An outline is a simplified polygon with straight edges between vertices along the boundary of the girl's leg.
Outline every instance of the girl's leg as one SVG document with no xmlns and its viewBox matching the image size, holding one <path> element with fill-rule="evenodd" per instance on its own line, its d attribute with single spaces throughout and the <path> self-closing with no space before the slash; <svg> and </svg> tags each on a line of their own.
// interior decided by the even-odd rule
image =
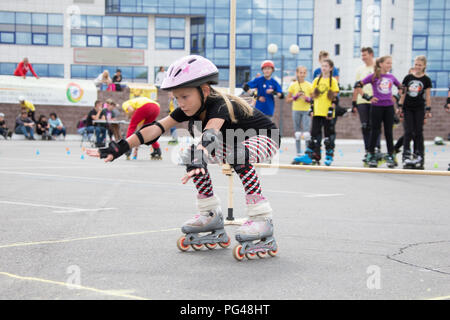
<svg viewBox="0 0 450 320">
<path fill-rule="evenodd" d="M 425 109 L 423 107 L 415 109 L 414 121 L 415 119 L 414 128 L 414 142 L 415 148 L 414 148 L 417 152 L 423 159 L 424 155 L 424 143 L 423 128 L 425 113 Z"/>
<path fill-rule="evenodd" d="M 371 128 L 370 133 L 370 142 L 368 151 L 371 153 L 375 153 L 375 148 L 377 144 L 377 141 L 381 131 L 381 127 L 383 112 L 382 107 L 374 107 L 372 106 L 370 110 L 370 124 Z"/>
<path fill-rule="evenodd" d="M 414 127 L 414 117 L 413 112 L 411 108 L 404 108 L 404 121 L 405 127 L 404 125 L 405 130 L 403 146 L 403 151 L 404 157 L 410 154 L 410 143 L 413 137 Z"/>
<path fill-rule="evenodd" d="M 296 151 L 298 157 L 301 153 L 301 118 L 302 116 L 300 111 L 296 111 L 294 110 L 293 109 L 292 114 L 294 129 L 294 134 L 296 146 Z"/>
<path fill-rule="evenodd" d="M 387 146 L 388 154 L 391 155 L 394 153 L 393 132 L 394 118 L 394 108 L 393 106 L 389 106 L 387 107 L 383 107 L 384 109 L 383 121 L 384 123 L 384 130 L 386 142 Z"/>
</svg>

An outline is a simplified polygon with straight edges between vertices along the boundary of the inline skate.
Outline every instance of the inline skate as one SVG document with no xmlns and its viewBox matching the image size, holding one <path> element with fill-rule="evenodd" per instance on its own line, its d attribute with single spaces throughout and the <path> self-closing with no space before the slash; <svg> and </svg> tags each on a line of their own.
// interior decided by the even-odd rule
<svg viewBox="0 0 450 320">
<path fill-rule="evenodd" d="M 184 223 L 181 230 L 185 234 L 178 239 L 177 244 L 178 249 L 184 252 L 188 250 L 190 246 L 196 251 L 201 250 L 204 246 L 211 250 L 215 248 L 219 245 L 223 248 L 229 247 L 231 243 L 231 238 L 226 233 L 224 226 L 224 221 L 218 198 L 213 196 L 205 199 L 198 199 L 198 203 L 199 213 Z"/>
<path fill-rule="evenodd" d="M 273 235 L 273 223 L 271 217 L 272 210 L 268 201 L 260 195 L 247 195 L 247 212 L 249 218 L 237 231 L 235 238 L 240 243 L 233 248 L 233 255 L 236 260 L 241 261 L 247 256 L 247 259 L 264 258 L 269 255 L 273 257 L 277 255 L 278 251 L 278 247 Z"/>
<path fill-rule="evenodd" d="M 159 148 L 153 148 L 153 152 L 150 154 L 151 160 L 162 160 L 161 151 L 161 149 Z"/>
</svg>

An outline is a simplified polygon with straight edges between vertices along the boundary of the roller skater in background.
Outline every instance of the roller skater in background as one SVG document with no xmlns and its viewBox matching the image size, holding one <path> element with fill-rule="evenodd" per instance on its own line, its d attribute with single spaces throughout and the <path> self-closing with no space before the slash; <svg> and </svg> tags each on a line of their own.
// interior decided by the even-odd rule
<svg viewBox="0 0 450 320">
<path fill-rule="evenodd" d="M 378 137 L 381 131 L 381 124 L 384 123 L 384 130 L 388 153 L 385 159 L 388 167 L 395 168 L 394 152 L 393 133 L 394 117 L 395 113 L 392 89 L 395 84 L 399 90 L 403 87 L 393 75 L 389 73 L 392 68 L 392 59 L 389 55 L 376 59 L 375 72 L 355 84 L 355 87 L 362 87 L 368 83 L 372 84 L 374 96 L 369 96 L 364 93 L 363 98 L 371 102 L 371 117 L 370 119 L 372 128 L 370 132 L 370 141 L 367 160 L 369 167 L 378 168 L 378 159 L 375 153 L 375 149 Z"/>
<path fill-rule="evenodd" d="M 131 136 L 135 131 L 155 121 L 158 116 L 160 111 L 160 107 L 157 102 L 145 97 L 140 97 L 132 99 L 126 101 L 122 104 L 122 108 L 125 112 L 127 116 L 131 119 L 128 128 L 126 136 L 127 138 Z M 152 160 L 158 160 L 162 159 L 161 154 L 160 144 L 156 141 L 152 145 L 153 151 L 150 155 Z M 137 159 L 138 150 L 137 146 L 133 153 L 133 159 Z M 131 149 L 127 154 L 128 161 L 131 154 Z"/>
<path fill-rule="evenodd" d="M 334 64 L 332 60 L 328 59 L 324 59 L 321 66 L 322 71 L 319 77 L 315 79 L 312 86 L 313 90 L 313 112 L 311 132 L 311 139 L 308 141 L 305 156 L 297 157 L 293 160 L 299 163 L 308 165 L 313 164 L 320 164 L 321 156 L 321 145 L 322 129 L 323 127 L 325 137 L 324 141 L 325 151 L 325 165 L 329 166 L 332 163 L 334 154 L 334 141 L 330 138 L 334 133 L 334 122 L 332 121 L 335 116 L 336 98 L 339 91 L 338 81 L 333 76 L 333 72 Z"/>
<path fill-rule="evenodd" d="M 192 178 L 198 193 L 197 198 L 198 213 L 183 224 L 182 230 L 185 234 L 178 240 L 177 245 L 183 252 L 191 247 L 198 251 L 204 244 L 209 250 L 219 246 L 228 247 L 231 241 L 224 231 L 224 223 L 219 198 L 214 194 L 211 180 L 207 167 L 208 163 L 221 163 L 226 162 L 231 165 L 242 181 L 246 195 L 246 204 L 248 219 L 237 231 L 236 238 L 240 243 L 233 251 L 236 259 L 241 260 L 246 256 L 250 258 L 276 254 L 278 249 L 273 233 L 272 210 L 268 200 L 262 195 L 260 181 L 252 163 L 261 162 L 271 158 L 279 149 L 280 139 L 278 130 L 271 120 L 258 110 L 251 107 L 240 97 L 222 94 L 210 86 L 218 83 L 218 69 L 211 61 L 200 56 L 192 55 L 177 60 L 169 67 L 167 75 L 162 84 L 160 89 L 172 91 L 179 105 L 171 114 L 161 120 L 145 125 L 125 140 L 110 143 L 107 148 L 87 150 L 88 155 L 104 158 L 106 163 L 119 157 L 138 145 L 155 143 L 165 131 L 182 122 L 189 121 L 189 130 L 193 136 L 195 126 L 201 125 L 203 129 L 199 144 L 193 144 L 182 157 L 187 172 L 181 180 L 184 185 Z M 199 233 L 211 233 L 204 235 Z M 244 136 L 239 135 L 243 132 Z"/>
<path fill-rule="evenodd" d="M 297 80 L 290 85 L 288 89 L 288 95 L 286 99 L 288 103 L 292 103 L 292 114 L 294 127 L 296 148 L 296 157 L 301 157 L 301 139 L 303 136 L 305 143 L 310 140 L 310 124 L 311 118 L 309 114 L 310 106 L 312 100 L 311 98 L 313 91 L 311 83 L 305 80 L 307 73 L 307 67 L 299 66 L 296 70 Z M 298 164 L 295 160 L 291 164 Z"/>
<path fill-rule="evenodd" d="M 273 62 L 269 60 L 265 60 L 261 65 L 261 69 L 264 75 L 250 81 L 244 85 L 243 89 L 246 93 L 250 89 L 257 89 L 257 97 L 255 107 L 257 109 L 267 116 L 272 119 L 274 112 L 275 105 L 274 102 L 274 96 L 277 96 L 281 99 L 285 98 L 280 84 L 271 76 L 275 70 L 275 66 Z"/>
<path fill-rule="evenodd" d="M 405 92 L 402 95 L 399 102 L 399 112 L 403 115 L 405 126 L 404 143 L 403 150 L 402 163 L 404 169 L 424 169 L 424 143 L 423 130 L 424 120 L 432 117 L 431 110 L 431 92 L 432 84 L 431 80 L 425 73 L 427 61 L 426 56 L 419 56 L 415 58 L 414 67 L 414 72 L 406 76 L 402 83 L 405 88 Z M 414 144 L 417 154 L 412 154 L 410 150 L 410 142 L 414 137 Z"/>
</svg>

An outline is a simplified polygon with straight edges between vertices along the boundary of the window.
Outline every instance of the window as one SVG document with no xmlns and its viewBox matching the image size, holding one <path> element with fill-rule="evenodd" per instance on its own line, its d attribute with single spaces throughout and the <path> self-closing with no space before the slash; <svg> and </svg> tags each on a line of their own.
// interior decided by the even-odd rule
<svg viewBox="0 0 450 320">
<path fill-rule="evenodd" d="M 155 17 L 155 48 L 158 49 L 181 49 L 181 50 L 185 48 L 185 18 L 177 18 L 159 17 Z"/>
<path fill-rule="evenodd" d="M 0 11 L 0 24 L 2 29 L 0 29 L 0 43 L 8 44 L 29 45 L 63 46 L 63 14 L 32 13 L 24 12 L 10 12 Z"/>
<path fill-rule="evenodd" d="M 123 81 L 125 82 L 129 81 L 138 82 L 147 82 L 148 74 L 148 67 L 140 67 L 118 66 L 90 65 L 83 65 L 71 64 L 71 78 L 84 79 L 94 79 L 101 73 L 105 70 L 109 71 L 111 78 L 117 69 L 120 69 L 122 72 Z M 58 70 L 52 70 L 52 72 L 58 72 Z"/>
<path fill-rule="evenodd" d="M 148 46 L 148 17 L 118 16 L 105 16 L 81 15 L 79 18 L 78 28 L 71 28 L 71 41 L 72 47 L 94 47 L 117 48 L 127 48 L 146 49 Z"/>
<path fill-rule="evenodd" d="M 228 34 L 215 34 L 214 39 L 214 48 L 229 48 L 229 39 Z"/>
<path fill-rule="evenodd" d="M 64 78 L 64 64 L 45 64 L 33 63 L 33 68 L 37 74 L 41 77 L 49 77 Z M 0 75 L 13 75 L 16 68 L 18 64 L 12 63 L 0 63 Z"/>
<path fill-rule="evenodd" d="M 394 44 L 390 44 L 390 54 L 391 56 L 394 52 Z"/>
<path fill-rule="evenodd" d="M 391 18 L 391 30 L 394 30 L 395 24 L 395 18 Z"/>
<path fill-rule="evenodd" d="M 298 35 L 298 43 L 297 43 L 300 49 L 312 49 L 312 35 Z"/>
<path fill-rule="evenodd" d="M 250 49 L 252 40 L 251 39 L 251 35 L 249 34 L 237 34 L 236 37 L 236 48 L 239 49 Z"/>
<path fill-rule="evenodd" d="M 336 29 L 340 29 L 341 27 L 341 18 L 336 18 L 335 27 Z"/>
<path fill-rule="evenodd" d="M 341 55 L 340 54 L 340 44 L 335 44 L 335 54 L 334 52 L 335 56 Z"/>
</svg>

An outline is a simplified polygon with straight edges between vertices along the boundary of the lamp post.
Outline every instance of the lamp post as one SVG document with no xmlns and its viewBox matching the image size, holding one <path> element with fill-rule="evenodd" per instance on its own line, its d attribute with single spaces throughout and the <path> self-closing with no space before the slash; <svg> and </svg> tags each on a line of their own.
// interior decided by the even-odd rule
<svg viewBox="0 0 450 320">
<path fill-rule="evenodd" d="M 280 138 L 283 134 L 283 114 L 284 100 L 280 100 L 279 121 L 279 126 Z M 284 58 L 285 60 L 284 54 L 281 54 L 281 86 L 283 92 L 284 90 Z M 267 49 L 269 53 L 272 57 L 276 54 L 278 50 L 278 46 L 272 43 L 268 45 Z M 299 52 L 299 46 L 295 44 L 292 44 L 289 49 L 290 53 L 295 57 Z"/>
</svg>

